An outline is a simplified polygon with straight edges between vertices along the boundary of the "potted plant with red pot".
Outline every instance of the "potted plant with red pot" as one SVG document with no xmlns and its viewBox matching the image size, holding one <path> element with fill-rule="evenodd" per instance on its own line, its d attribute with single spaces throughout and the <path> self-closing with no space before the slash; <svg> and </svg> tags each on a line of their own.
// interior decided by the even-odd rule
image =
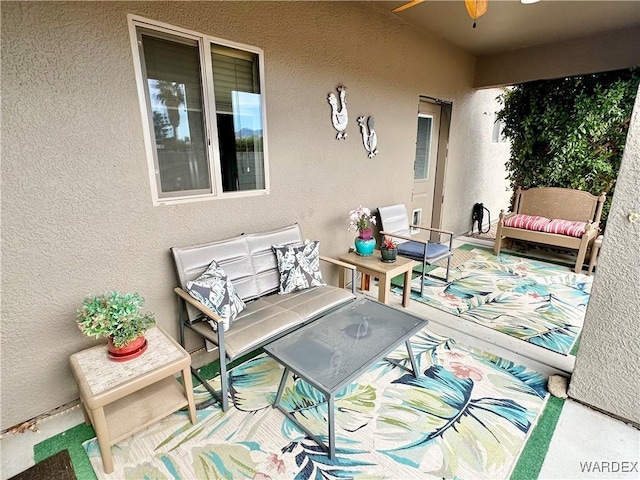
<svg viewBox="0 0 640 480">
<path fill-rule="evenodd" d="M 146 350 L 147 344 L 144 333 L 156 324 L 153 314 L 140 312 L 145 299 L 137 293 L 106 292 L 100 295 L 89 296 L 84 299 L 82 306 L 77 312 L 77 317 L 76 321 L 79 328 L 85 335 L 95 338 L 108 337 L 108 357 L 115 361 L 124 361 L 138 357 Z"/>
</svg>

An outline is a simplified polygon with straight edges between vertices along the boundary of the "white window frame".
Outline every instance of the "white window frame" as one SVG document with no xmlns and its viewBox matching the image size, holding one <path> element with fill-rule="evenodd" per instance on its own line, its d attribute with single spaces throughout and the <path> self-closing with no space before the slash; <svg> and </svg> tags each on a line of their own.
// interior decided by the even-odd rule
<svg viewBox="0 0 640 480">
<path fill-rule="evenodd" d="M 506 137 L 503 132 L 505 126 L 505 122 L 497 118 L 497 114 L 494 114 L 494 119 L 492 137 L 492 143 L 501 143 L 503 144 L 508 142 Z"/>
<path fill-rule="evenodd" d="M 153 206 L 196 202 L 200 201 L 266 195 L 270 194 L 268 151 L 268 135 L 267 131 L 264 62 L 264 53 L 262 49 L 196 32 L 132 14 L 127 14 L 140 111 L 143 122 L 143 130 Z M 203 108 L 204 112 L 211 188 L 211 193 L 201 194 L 184 194 L 180 196 L 178 191 L 175 197 L 159 197 L 158 175 L 155 164 L 155 134 L 146 92 L 144 73 L 137 37 L 137 28 L 142 28 L 194 40 L 198 43 L 201 63 L 201 77 L 203 81 Z M 258 66 L 262 112 L 264 189 L 223 192 L 216 112 L 210 44 L 220 45 L 257 54 L 259 58 Z"/>
</svg>

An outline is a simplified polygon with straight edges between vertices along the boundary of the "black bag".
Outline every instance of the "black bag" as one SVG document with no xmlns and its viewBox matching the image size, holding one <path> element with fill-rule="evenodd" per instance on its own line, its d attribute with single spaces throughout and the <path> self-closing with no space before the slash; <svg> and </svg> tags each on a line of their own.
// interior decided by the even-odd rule
<svg viewBox="0 0 640 480">
<path fill-rule="evenodd" d="M 473 233 L 474 224 L 477 223 L 478 233 L 488 233 L 491 227 L 490 212 L 482 203 L 475 203 L 472 210 L 472 226 L 471 233 Z M 484 211 L 486 211 L 489 219 L 489 224 L 486 231 L 482 231 L 482 227 L 484 218 Z"/>
</svg>

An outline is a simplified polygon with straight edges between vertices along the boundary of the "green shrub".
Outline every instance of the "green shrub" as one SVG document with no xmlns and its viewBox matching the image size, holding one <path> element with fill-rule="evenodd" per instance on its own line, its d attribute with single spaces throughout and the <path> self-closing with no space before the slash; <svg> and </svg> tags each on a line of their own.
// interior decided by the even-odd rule
<svg viewBox="0 0 640 480">
<path fill-rule="evenodd" d="M 114 345 L 119 348 L 142 335 L 156 323 L 153 314 L 141 314 L 140 310 L 145 300 L 137 293 L 131 293 L 121 294 L 117 292 L 107 292 L 101 295 L 89 296 L 83 301 L 82 308 L 77 311 L 77 323 L 80 330 L 89 337 L 98 338 L 112 336 Z"/>
<path fill-rule="evenodd" d="M 521 187 L 552 186 L 579 189 L 598 195 L 605 191 L 608 197 L 603 210 L 602 226 L 606 221 L 622 157 L 634 102 L 640 82 L 640 70 L 632 69 L 562 79 L 539 81 L 516 85 L 497 99 L 504 106 L 496 117 L 504 123 L 504 134 L 511 140 L 511 156 L 506 165 L 511 188 Z"/>
</svg>

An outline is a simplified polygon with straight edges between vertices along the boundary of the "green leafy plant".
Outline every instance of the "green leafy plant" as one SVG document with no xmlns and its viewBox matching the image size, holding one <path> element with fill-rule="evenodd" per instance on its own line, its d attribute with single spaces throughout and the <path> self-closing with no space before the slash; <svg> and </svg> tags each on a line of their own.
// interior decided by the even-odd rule
<svg viewBox="0 0 640 480">
<path fill-rule="evenodd" d="M 86 297 L 82 304 L 82 308 L 77 311 L 77 317 L 76 321 L 79 328 L 85 335 L 95 338 L 112 337 L 113 344 L 119 348 L 141 336 L 156 323 L 154 315 L 149 313 L 141 314 L 140 310 L 144 302 L 143 298 L 137 293 L 120 294 L 119 292 L 107 292 L 100 295 Z"/>
<path fill-rule="evenodd" d="M 604 206 L 601 225 L 605 225 L 621 161 L 635 98 L 640 82 L 640 70 L 632 69 L 559 79 L 539 81 L 516 85 L 498 98 L 503 107 L 496 117 L 505 123 L 503 132 L 511 143 L 511 156 L 506 165 L 511 188 L 521 187 L 552 186 L 579 189 L 598 195 L 606 191 L 607 200 Z"/>
</svg>

